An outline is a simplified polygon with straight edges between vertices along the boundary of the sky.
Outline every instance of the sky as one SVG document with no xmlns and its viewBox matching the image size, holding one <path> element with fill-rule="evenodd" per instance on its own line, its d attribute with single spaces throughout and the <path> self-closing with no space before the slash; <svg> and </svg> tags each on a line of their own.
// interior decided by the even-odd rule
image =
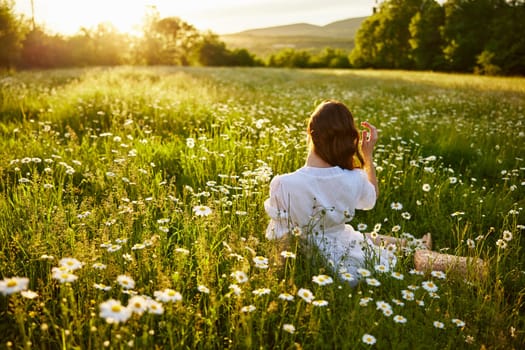
<svg viewBox="0 0 525 350">
<path fill-rule="evenodd" d="M 217 34 L 228 34 L 250 29 L 298 23 L 307 23 L 321 25 L 344 19 L 371 15 L 373 7 L 377 0 L 33 0 L 34 8 L 35 22 L 45 27 L 48 32 L 68 35 L 75 34 L 81 27 L 92 28 L 103 22 L 110 22 L 121 32 L 137 32 L 147 9 L 154 5 L 162 17 L 175 16 L 203 31 L 210 30 Z M 31 0 L 15 0 L 15 12 L 22 14 L 27 18 L 31 18 Z"/>
</svg>

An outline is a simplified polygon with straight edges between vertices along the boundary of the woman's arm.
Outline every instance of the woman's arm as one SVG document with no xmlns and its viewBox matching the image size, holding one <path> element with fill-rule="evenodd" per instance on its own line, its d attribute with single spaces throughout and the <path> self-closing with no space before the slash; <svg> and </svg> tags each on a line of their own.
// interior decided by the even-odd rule
<svg viewBox="0 0 525 350">
<path fill-rule="evenodd" d="M 378 134 L 377 130 L 374 126 L 369 123 L 365 121 L 360 124 L 367 129 L 362 131 L 361 146 L 363 157 L 365 162 L 364 169 L 368 177 L 369 182 L 374 186 L 376 193 L 376 199 L 379 195 L 379 191 L 375 168 L 373 161 L 373 150 L 378 138 Z"/>
</svg>

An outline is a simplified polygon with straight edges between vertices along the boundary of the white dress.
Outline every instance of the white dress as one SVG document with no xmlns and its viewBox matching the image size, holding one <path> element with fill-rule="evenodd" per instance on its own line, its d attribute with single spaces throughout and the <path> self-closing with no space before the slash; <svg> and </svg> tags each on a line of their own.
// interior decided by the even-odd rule
<svg viewBox="0 0 525 350">
<path fill-rule="evenodd" d="M 334 268 L 335 272 L 346 272 L 355 277 L 354 285 L 358 278 L 357 268 L 366 268 L 381 263 L 390 268 L 395 264 L 395 257 L 382 248 L 376 246 L 360 232 L 354 230 L 352 226 L 347 223 L 353 219 L 356 209 L 370 210 L 375 206 L 376 196 L 374 187 L 368 180 L 366 172 L 360 169 L 348 170 L 338 167 L 320 168 L 305 166 L 292 173 L 275 176 L 270 183 L 270 196 L 264 203 L 266 213 L 271 217 L 266 232 L 267 239 L 277 239 L 289 234 L 299 233 L 316 246 L 324 257 Z"/>
</svg>

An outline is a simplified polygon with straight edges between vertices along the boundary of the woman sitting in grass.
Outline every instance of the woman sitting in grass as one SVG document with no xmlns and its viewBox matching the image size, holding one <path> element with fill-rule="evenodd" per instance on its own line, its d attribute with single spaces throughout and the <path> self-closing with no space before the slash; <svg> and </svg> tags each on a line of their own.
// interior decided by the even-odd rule
<svg viewBox="0 0 525 350">
<path fill-rule="evenodd" d="M 360 233 L 347 223 L 352 220 L 356 209 L 368 210 L 373 208 L 379 193 L 375 169 L 373 162 L 373 151 L 378 138 L 377 128 L 367 122 L 360 123 L 365 129 L 360 136 L 351 113 L 342 102 L 328 100 L 321 103 L 311 115 L 307 129 L 309 146 L 309 152 L 304 166 L 292 173 L 275 176 L 270 183 L 270 196 L 265 202 L 265 210 L 271 219 L 266 231 L 266 238 L 271 239 L 285 239 L 288 234 L 306 236 L 306 241 L 313 244 L 327 261 L 332 262 L 336 272 L 346 272 L 345 276 L 354 276 L 353 285 L 357 280 L 357 269 L 376 264 L 382 264 L 389 268 L 396 264 L 395 248 L 404 246 L 406 242 L 392 237 Z M 420 240 L 420 250 L 431 249 L 431 237 L 429 233 Z"/>
</svg>

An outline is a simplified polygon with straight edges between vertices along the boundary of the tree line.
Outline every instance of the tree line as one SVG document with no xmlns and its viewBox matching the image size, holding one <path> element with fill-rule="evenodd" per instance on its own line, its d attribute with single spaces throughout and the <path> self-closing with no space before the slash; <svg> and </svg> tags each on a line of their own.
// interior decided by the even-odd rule
<svg viewBox="0 0 525 350">
<path fill-rule="evenodd" d="M 13 9 L 13 0 L 0 0 L 0 68 L 47 68 L 104 65 L 159 65 L 254 66 L 316 68 L 324 67 L 337 68 L 379 68 L 469 72 L 494 75 L 525 75 L 525 0 L 450 0 L 440 3 L 434 0 L 385 0 L 375 9 L 374 13 L 363 22 L 355 37 L 355 47 L 349 52 L 341 49 L 327 48 L 318 53 L 288 48 L 270 55 L 263 60 L 245 49 L 229 49 L 215 33 L 198 31 L 195 27 L 176 17 L 163 18 L 153 7 L 146 15 L 142 27 L 142 36 L 136 37 L 121 33 L 109 24 L 100 24 L 94 29 L 81 28 L 78 33 L 72 36 L 51 35 L 33 23 L 16 15 Z"/>
<path fill-rule="evenodd" d="M 364 21 L 355 37 L 355 47 L 350 54 L 350 61 L 356 67 L 433 70 L 447 71 L 474 72 L 484 74 L 502 74 L 525 75 L 525 0 L 448 0 L 441 5 L 433 0 L 390 0 L 382 2 L 377 12 Z"/>
</svg>

